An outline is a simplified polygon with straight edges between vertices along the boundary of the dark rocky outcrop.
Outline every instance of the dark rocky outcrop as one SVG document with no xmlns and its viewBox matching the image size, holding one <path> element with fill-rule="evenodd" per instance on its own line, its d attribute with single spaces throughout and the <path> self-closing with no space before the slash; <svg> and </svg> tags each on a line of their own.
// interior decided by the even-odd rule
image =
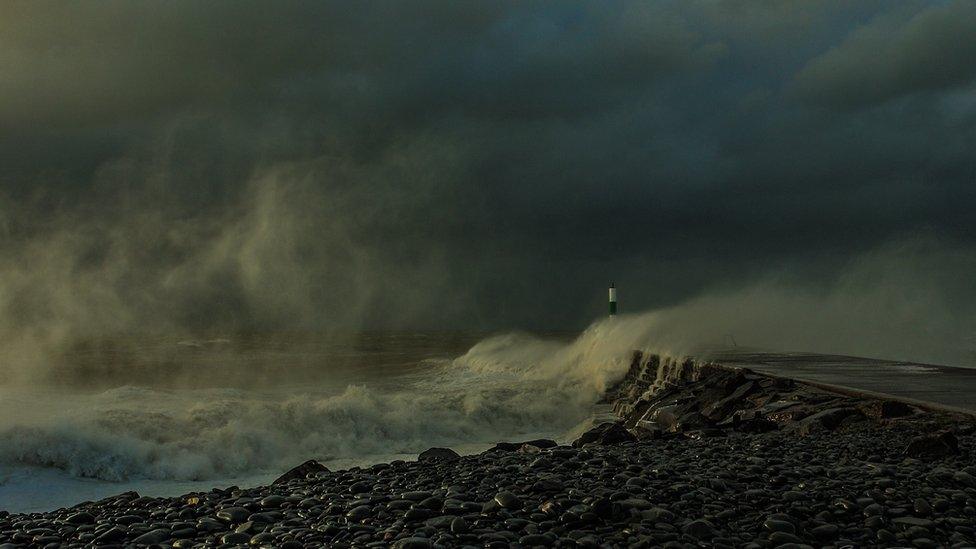
<svg viewBox="0 0 976 549">
<path fill-rule="evenodd" d="M 500 442 L 487 451 L 513 452 L 517 451 L 524 446 L 533 446 L 542 449 L 552 448 L 558 445 L 555 441 L 547 439 L 537 439 L 521 442 Z"/>
<path fill-rule="evenodd" d="M 870 424 L 889 426 L 910 420 L 920 413 L 919 409 L 903 402 L 843 394 L 793 380 L 755 373 L 747 369 L 685 359 L 676 360 L 653 356 L 647 357 L 636 351 L 630 368 L 623 381 L 608 392 L 606 400 L 621 418 L 623 426 L 638 440 L 657 440 L 676 433 L 694 433 L 693 438 L 716 435 L 716 430 L 728 433 L 758 434 L 781 430 L 795 436 L 862 428 Z M 605 426 L 599 426 L 576 441 L 579 445 L 597 442 Z"/>
<path fill-rule="evenodd" d="M 904 455 L 915 458 L 934 458 L 945 457 L 959 454 L 958 440 L 952 432 L 948 431 L 943 431 L 937 433 L 915 437 L 910 441 L 905 450 Z"/>
<path fill-rule="evenodd" d="M 897 401 L 884 400 L 884 401 L 873 400 L 865 402 L 860 408 L 865 415 L 874 419 L 893 419 L 911 416 L 918 411 L 908 404 Z"/>
<path fill-rule="evenodd" d="M 777 430 L 778 426 L 777 423 L 765 417 L 761 409 L 753 410 L 738 410 L 717 425 L 722 428 L 730 428 L 735 431 L 745 433 L 762 433 Z"/>
<path fill-rule="evenodd" d="M 804 436 L 809 435 L 815 432 L 827 432 L 832 431 L 839 427 L 844 421 L 853 416 L 857 416 L 861 413 L 853 407 L 838 407 L 825 409 L 807 416 L 803 419 L 789 425 L 790 430 L 794 431 L 798 434 Z"/>
<path fill-rule="evenodd" d="M 303 480 L 312 476 L 325 472 L 330 472 L 327 467 L 315 460 L 309 460 L 291 469 L 273 481 L 273 484 L 280 484 L 287 483 L 293 480 Z"/>
<path fill-rule="evenodd" d="M 453 450 L 448 448 L 436 448 L 431 448 L 419 454 L 418 461 L 424 462 L 455 461 L 460 458 L 459 454 Z"/>
<path fill-rule="evenodd" d="M 581 447 L 588 444 L 609 445 L 635 441 L 637 438 L 620 423 L 607 422 L 597 426 L 584 433 L 584 434 L 573 442 L 573 447 Z"/>
</svg>

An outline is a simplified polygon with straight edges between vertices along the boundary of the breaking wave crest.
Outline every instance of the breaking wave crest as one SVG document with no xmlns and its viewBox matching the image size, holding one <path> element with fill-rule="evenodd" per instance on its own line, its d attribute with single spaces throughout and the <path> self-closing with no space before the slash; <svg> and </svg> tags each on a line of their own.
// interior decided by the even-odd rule
<svg viewBox="0 0 976 549">
<path fill-rule="evenodd" d="M 428 447 L 489 443 L 522 435 L 546 433 L 554 437 L 586 419 L 606 386 L 625 374 L 630 343 L 612 340 L 613 325 L 597 324 L 569 344 L 518 333 L 487 338 L 454 360 L 431 361 L 407 375 L 323 390 L 306 386 L 270 387 L 266 390 L 220 389 L 177 390 L 129 386 L 90 393 L 12 389 L 0 399 L 0 448 L 0 465 L 54 468 L 79 477 L 118 481 L 136 478 L 184 480 L 227 478 L 263 471 L 278 471 L 310 458 L 323 460 L 420 452 Z"/>
</svg>

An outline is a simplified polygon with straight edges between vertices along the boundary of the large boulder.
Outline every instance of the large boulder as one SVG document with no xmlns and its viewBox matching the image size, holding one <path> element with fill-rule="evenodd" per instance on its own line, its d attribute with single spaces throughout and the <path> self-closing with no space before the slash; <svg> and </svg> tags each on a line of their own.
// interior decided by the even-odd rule
<svg viewBox="0 0 976 549">
<path fill-rule="evenodd" d="M 811 415 L 790 426 L 791 430 L 795 430 L 799 435 L 804 436 L 819 432 L 832 431 L 838 427 L 851 416 L 860 415 L 860 412 L 854 408 L 848 407 L 839 407 L 826 409 Z"/>
<path fill-rule="evenodd" d="M 881 401 L 870 401 L 864 404 L 861 408 L 864 414 L 873 419 L 892 419 L 910 416 L 915 413 L 915 409 L 909 405 L 903 402 L 887 400 Z"/>
<path fill-rule="evenodd" d="M 904 454 L 909 457 L 918 458 L 934 458 L 945 457 L 959 454 L 958 441 L 954 434 L 949 431 L 943 431 L 933 434 L 920 436 L 912 439 L 905 449 Z"/>
<path fill-rule="evenodd" d="M 452 449 L 435 447 L 427 450 L 419 454 L 418 459 L 419 462 L 445 462 L 460 460 L 460 455 Z"/>
<path fill-rule="evenodd" d="M 709 420 L 697 410 L 692 410 L 680 416 L 672 430 L 676 432 L 683 432 L 712 427 L 715 424 Z"/>
<path fill-rule="evenodd" d="M 719 421 L 727 417 L 736 410 L 752 405 L 744 398 L 759 388 L 758 383 L 752 380 L 745 380 L 737 385 L 728 395 L 720 400 L 710 403 L 703 407 L 702 412 L 704 416 L 713 421 Z"/>
<path fill-rule="evenodd" d="M 675 431 L 678 422 L 677 409 L 677 405 L 667 405 L 655 409 L 645 416 L 649 422 L 654 424 L 666 431 Z"/>
<path fill-rule="evenodd" d="M 806 405 L 800 401 L 783 401 L 781 400 L 768 403 L 756 410 L 766 418 L 779 424 L 786 424 L 798 421 L 810 415 L 815 412 L 815 408 Z"/>
<path fill-rule="evenodd" d="M 615 444 L 635 441 L 636 437 L 632 434 L 620 423 L 611 423 L 607 422 L 595 427 L 584 433 L 571 444 L 575 447 L 580 447 L 586 444 L 610 445 Z"/>
<path fill-rule="evenodd" d="M 323 472 L 331 472 L 328 468 L 317 461 L 313 460 L 308 460 L 285 473 L 273 481 L 272 484 L 283 484 L 298 479 L 305 479 Z"/>
<path fill-rule="evenodd" d="M 762 433 L 772 431 L 778 429 L 778 424 L 764 417 L 758 410 L 739 410 L 716 426 L 723 428 L 731 428 L 739 432 L 752 433 Z"/>
<path fill-rule="evenodd" d="M 710 425 L 709 421 L 701 414 L 699 401 L 691 395 L 686 395 L 659 406 L 651 406 L 643 417 L 643 421 L 649 421 L 659 426 L 662 430 L 674 432 L 696 429 Z"/>
<path fill-rule="evenodd" d="M 555 441 L 548 439 L 537 439 L 521 442 L 500 442 L 488 450 L 488 452 L 494 451 L 509 452 L 514 452 L 520 450 L 524 445 L 533 446 L 542 449 L 546 449 L 555 447 L 558 445 Z"/>
</svg>

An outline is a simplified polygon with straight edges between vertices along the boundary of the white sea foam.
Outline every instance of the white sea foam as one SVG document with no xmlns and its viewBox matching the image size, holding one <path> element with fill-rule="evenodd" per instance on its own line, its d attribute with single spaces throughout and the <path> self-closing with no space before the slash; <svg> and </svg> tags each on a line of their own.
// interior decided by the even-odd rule
<svg viewBox="0 0 976 549">
<path fill-rule="evenodd" d="M 587 418 L 605 387 L 627 372 L 630 341 L 613 339 L 617 326 L 602 322 L 568 344 L 524 334 L 505 334 L 483 340 L 455 360 L 427 361 L 421 371 L 367 382 L 329 387 L 286 386 L 255 390 L 233 389 L 168 389 L 128 386 L 93 392 L 12 388 L 0 389 L 0 466 L 13 481 L 0 488 L 0 508 L 20 509 L 12 485 L 23 470 L 50 470 L 69 478 L 83 478 L 131 485 L 160 480 L 183 486 L 186 482 L 254 477 L 284 470 L 307 459 L 352 463 L 366 456 L 413 455 L 431 446 L 461 447 L 542 435 L 557 437 Z"/>
</svg>

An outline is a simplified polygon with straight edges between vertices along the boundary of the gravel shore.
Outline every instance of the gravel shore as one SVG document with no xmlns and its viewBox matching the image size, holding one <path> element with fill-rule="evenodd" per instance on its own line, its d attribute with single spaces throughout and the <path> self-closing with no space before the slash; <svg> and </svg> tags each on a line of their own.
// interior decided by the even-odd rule
<svg viewBox="0 0 976 549">
<path fill-rule="evenodd" d="M 413 462 L 398 462 L 332 472 L 311 462 L 269 486 L 247 489 L 229 488 L 171 498 L 140 497 L 135 492 L 48 513 L 0 515 L 0 548 L 109 546 L 202 547 L 258 546 L 263 547 L 597 547 L 976 547 L 976 468 L 972 419 L 959 415 L 888 407 L 893 419 L 844 413 L 841 419 L 811 408 L 813 401 L 836 411 L 832 398 L 874 409 L 876 405 L 776 382 L 765 385 L 774 398 L 804 393 L 803 412 L 757 430 L 755 413 L 735 423 L 715 417 L 715 427 L 651 429 L 633 419 L 598 427 L 568 447 L 545 440 L 501 445 L 481 454 L 461 457 L 446 449 L 432 449 Z M 688 391 L 727 402 L 713 387 L 718 375 L 709 380 L 674 383 L 666 402 L 687 402 Z M 752 393 L 751 406 L 769 406 L 768 398 L 757 398 L 764 378 L 747 378 L 757 389 L 743 392 L 740 379 L 720 382 L 741 402 Z M 662 402 L 629 406 L 645 417 Z M 723 415 L 744 414 L 733 405 Z"/>
</svg>

